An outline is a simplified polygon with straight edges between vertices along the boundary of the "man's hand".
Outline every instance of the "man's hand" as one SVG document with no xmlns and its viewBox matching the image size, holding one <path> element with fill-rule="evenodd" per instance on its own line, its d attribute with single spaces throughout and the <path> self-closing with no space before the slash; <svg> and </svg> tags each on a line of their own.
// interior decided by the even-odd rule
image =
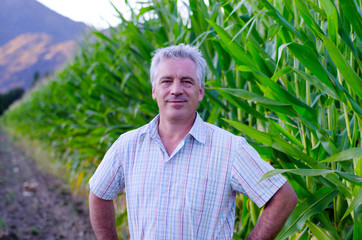
<svg viewBox="0 0 362 240">
<path fill-rule="evenodd" d="M 297 196 L 294 191 L 290 184 L 287 181 L 274 195 L 266 204 L 259 219 L 252 232 L 247 239 L 250 240 L 263 240 L 274 239 L 280 231 L 284 225 L 287 219 L 293 210 L 296 205 L 298 200 Z"/>
<path fill-rule="evenodd" d="M 104 200 L 96 196 L 94 193 L 90 192 L 89 199 L 90 218 L 93 229 L 98 240 L 118 240 L 118 239 L 115 227 L 115 214 L 113 202 L 112 200 Z"/>
</svg>

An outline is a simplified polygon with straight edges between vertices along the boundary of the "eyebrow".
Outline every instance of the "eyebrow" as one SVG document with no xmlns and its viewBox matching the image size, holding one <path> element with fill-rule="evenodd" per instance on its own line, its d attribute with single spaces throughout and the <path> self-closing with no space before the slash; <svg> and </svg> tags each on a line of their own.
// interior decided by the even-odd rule
<svg viewBox="0 0 362 240">
<path fill-rule="evenodd" d="M 165 79 L 171 79 L 172 77 L 167 75 L 165 76 L 160 77 L 160 80 Z"/>
<path fill-rule="evenodd" d="M 181 80 L 188 79 L 193 81 L 194 82 L 195 82 L 194 78 L 193 78 L 189 76 L 185 76 L 181 78 Z"/>
<path fill-rule="evenodd" d="M 185 80 L 186 79 L 190 80 L 195 83 L 196 82 L 194 78 L 190 76 L 185 76 L 181 77 L 181 80 Z M 172 79 L 173 77 L 171 75 L 168 75 L 160 77 L 160 80 L 168 79 Z"/>
</svg>

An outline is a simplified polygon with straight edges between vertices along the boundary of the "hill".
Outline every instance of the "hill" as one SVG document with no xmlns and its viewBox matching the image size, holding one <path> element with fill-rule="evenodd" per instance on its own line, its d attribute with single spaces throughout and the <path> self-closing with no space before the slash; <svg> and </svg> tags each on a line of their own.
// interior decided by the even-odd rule
<svg viewBox="0 0 362 240">
<path fill-rule="evenodd" d="M 85 24 L 73 21 L 51 10 L 35 0 L 2 0 L 0 3 L 0 29 L 1 33 L 0 38 L 0 93 L 6 92 L 13 88 L 18 87 L 28 89 L 32 84 L 33 79 L 35 75 L 41 76 L 47 73 L 53 72 L 56 68 L 60 66 L 70 57 L 76 46 L 80 38 L 89 28 Z"/>
</svg>

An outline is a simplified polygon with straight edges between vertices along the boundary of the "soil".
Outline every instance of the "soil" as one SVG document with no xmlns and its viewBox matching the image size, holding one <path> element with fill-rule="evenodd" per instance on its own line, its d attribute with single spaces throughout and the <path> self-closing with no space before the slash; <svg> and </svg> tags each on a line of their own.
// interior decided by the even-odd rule
<svg viewBox="0 0 362 240">
<path fill-rule="evenodd" d="M 63 181 L 43 171 L 37 166 L 33 160 L 28 157 L 17 147 L 11 142 L 9 137 L 0 129 L 0 240 L 7 240 L 18 239 L 22 240 L 35 239 L 40 240 L 44 239 L 48 240 L 67 239 L 75 240 L 80 239 L 85 239 L 90 240 L 95 239 L 90 223 L 88 209 L 85 203 L 84 199 L 73 197 Z"/>
</svg>

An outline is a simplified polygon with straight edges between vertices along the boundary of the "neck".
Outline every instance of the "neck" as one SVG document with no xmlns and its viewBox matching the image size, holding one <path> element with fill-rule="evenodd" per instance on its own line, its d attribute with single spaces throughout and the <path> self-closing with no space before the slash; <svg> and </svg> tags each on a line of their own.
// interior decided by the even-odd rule
<svg viewBox="0 0 362 240">
<path fill-rule="evenodd" d="M 189 132 L 191 129 L 194 123 L 196 115 L 196 112 L 194 116 L 194 117 L 186 121 L 172 121 L 165 119 L 160 116 L 159 120 L 158 129 L 159 135 L 163 144 L 165 147 L 169 155 L 170 155 L 177 146 L 184 138 Z"/>
</svg>

